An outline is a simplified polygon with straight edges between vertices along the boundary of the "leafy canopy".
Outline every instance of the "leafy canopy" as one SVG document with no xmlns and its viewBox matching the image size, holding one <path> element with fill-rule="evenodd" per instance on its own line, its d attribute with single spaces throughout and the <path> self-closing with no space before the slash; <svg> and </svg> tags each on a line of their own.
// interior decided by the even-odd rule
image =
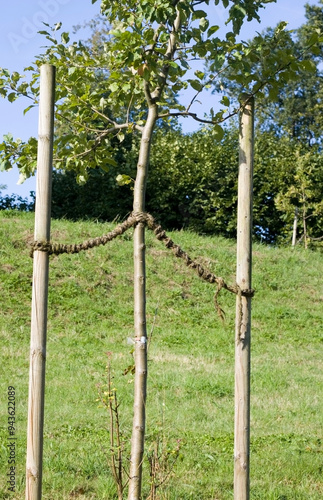
<svg viewBox="0 0 323 500">
<path fill-rule="evenodd" d="M 60 22 L 53 29 L 46 25 L 42 33 L 50 44 L 44 54 L 36 57 L 35 62 L 25 69 L 27 77 L 17 72 L 10 73 L 4 69 L 0 69 L 0 94 L 12 102 L 22 95 L 30 99 L 30 104 L 25 111 L 38 104 L 39 82 L 39 66 L 44 63 L 55 64 L 57 71 L 56 106 L 56 136 L 54 144 L 55 167 L 77 170 L 79 182 L 86 182 L 89 168 L 99 167 L 105 170 L 115 164 L 113 142 L 116 136 L 121 142 L 127 133 L 142 132 L 145 125 L 148 109 L 153 106 L 158 109 L 157 120 L 167 121 L 178 116 L 189 116 L 212 127 L 213 138 L 223 138 L 223 130 L 220 124 L 239 110 L 238 92 L 231 96 L 224 95 L 218 110 L 211 108 L 208 114 L 201 116 L 192 111 L 192 106 L 200 100 L 203 92 L 214 85 L 225 71 L 229 73 L 231 83 L 245 81 L 249 93 L 256 94 L 266 86 L 271 89 L 271 97 L 275 99 L 281 80 L 297 74 L 298 58 L 291 51 L 277 52 L 270 58 L 266 72 L 253 70 L 267 57 L 270 45 L 286 38 L 285 25 L 280 25 L 271 36 L 257 36 L 256 43 L 239 42 L 237 38 L 243 22 L 259 18 L 259 12 L 266 2 L 257 0 L 221 0 L 227 16 L 225 36 L 219 37 L 220 24 L 215 24 L 218 1 L 182 0 L 122 0 L 113 2 L 102 0 L 101 9 L 108 25 L 102 43 L 91 44 L 80 41 L 71 41 L 68 33 L 62 31 Z M 1 169 L 8 169 L 16 162 L 23 179 L 33 174 L 36 164 L 36 140 L 32 137 L 26 144 L 7 135 L 0 147 Z M 200 61 L 201 69 L 194 71 L 191 67 L 193 62 Z M 189 104 L 184 106 L 186 92 L 190 92 Z"/>
</svg>

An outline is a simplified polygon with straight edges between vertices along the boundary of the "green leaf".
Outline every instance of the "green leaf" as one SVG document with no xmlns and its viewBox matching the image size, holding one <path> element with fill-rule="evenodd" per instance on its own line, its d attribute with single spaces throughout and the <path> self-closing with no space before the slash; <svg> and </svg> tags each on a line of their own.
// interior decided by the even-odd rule
<svg viewBox="0 0 323 500">
<path fill-rule="evenodd" d="M 213 26 L 212 26 L 208 29 L 207 36 L 210 37 L 216 32 L 219 30 L 219 26 L 215 25 Z"/>
<path fill-rule="evenodd" d="M 17 98 L 17 94 L 13 92 L 9 94 L 8 93 L 7 99 L 8 97 L 9 102 L 11 102 L 11 103 L 15 101 Z"/>
<path fill-rule="evenodd" d="M 205 32 L 207 29 L 209 25 L 209 21 L 205 18 L 203 18 L 200 20 L 199 27 L 202 32 Z"/>
<path fill-rule="evenodd" d="M 103 160 L 110 165 L 115 167 L 117 166 L 117 162 L 112 158 L 110 157 L 108 157 Z"/>
<path fill-rule="evenodd" d="M 115 92 L 118 91 L 119 87 L 119 84 L 115 82 L 112 82 L 109 86 L 109 87 L 111 91 L 111 92 Z"/>
<path fill-rule="evenodd" d="M 200 91 L 201 91 L 203 87 L 199 81 L 198 80 L 194 80 L 190 79 L 188 81 L 193 89 L 199 92 Z"/>
<path fill-rule="evenodd" d="M 275 101 L 277 100 L 279 88 L 278 85 L 276 85 L 271 87 L 270 86 L 269 93 L 269 99 L 273 101 Z"/>
<path fill-rule="evenodd" d="M 121 142 L 123 142 L 125 138 L 125 136 L 124 132 L 120 131 L 119 131 L 117 135 L 118 140 Z"/>
<path fill-rule="evenodd" d="M 13 82 L 17 83 L 21 77 L 21 76 L 18 72 L 14 71 L 11 76 Z"/>
<path fill-rule="evenodd" d="M 3 135 L 3 137 L 4 141 L 9 142 L 13 141 L 13 135 L 10 133 Z"/>
<path fill-rule="evenodd" d="M 201 80 L 203 80 L 203 79 L 205 75 L 205 73 L 201 71 L 198 70 L 193 73 Z"/>
<path fill-rule="evenodd" d="M 300 65 L 303 70 L 306 71 L 313 73 L 315 73 L 317 69 L 317 66 L 314 61 L 310 60 L 304 60 L 300 62 Z"/>
<path fill-rule="evenodd" d="M 227 96 L 223 96 L 221 100 L 221 102 L 224 106 L 229 107 L 230 105 L 230 101 L 228 97 Z"/>
<path fill-rule="evenodd" d="M 100 167 L 104 172 L 108 173 L 110 170 L 110 169 L 107 164 L 106 166 L 103 162 L 101 165 L 100 163 Z"/>
<path fill-rule="evenodd" d="M 86 184 L 87 180 L 87 176 L 83 174 L 78 174 L 76 179 L 78 184 L 81 185 L 82 185 Z"/>
<path fill-rule="evenodd" d="M 28 107 L 24 109 L 23 113 L 24 115 L 31 109 L 35 107 L 35 105 L 32 105 L 28 106 Z"/>
<path fill-rule="evenodd" d="M 61 34 L 61 39 L 62 43 L 67 44 L 69 42 L 70 38 L 69 33 L 67 32 L 65 32 Z"/>
<path fill-rule="evenodd" d="M 192 17 L 193 20 L 199 19 L 206 18 L 207 15 L 205 11 L 201 10 L 196 10 L 198 11 L 194 11 Z"/>
<path fill-rule="evenodd" d="M 186 69 L 189 70 L 190 68 L 190 67 L 186 60 L 182 58 L 180 60 L 181 65 Z"/>
<path fill-rule="evenodd" d="M 224 135 L 224 131 L 222 127 L 220 125 L 216 124 L 213 128 L 212 130 L 212 134 L 214 138 L 218 141 L 222 140 L 222 139 Z"/>
<path fill-rule="evenodd" d="M 144 80 L 148 82 L 150 78 L 150 72 L 148 68 L 144 68 L 143 73 L 143 75 L 142 75 L 144 79 Z"/>
<path fill-rule="evenodd" d="M 133 182 L 133 180 L 130 176 L 123 174 L 119 174 L 116 178 L 116 180 L 119 186 L 127 185 Z"/>
<path fill-rule="evenodd" d="M 0 161 L 0 171 L 8 171 L 12 169 L 13 167 L 10 161 L 5 159 Z"/>
</svg>

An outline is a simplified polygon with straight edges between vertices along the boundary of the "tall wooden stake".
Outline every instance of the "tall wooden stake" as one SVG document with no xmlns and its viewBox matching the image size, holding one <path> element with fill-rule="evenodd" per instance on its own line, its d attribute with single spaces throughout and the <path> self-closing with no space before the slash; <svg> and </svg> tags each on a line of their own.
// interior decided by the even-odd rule
<svg viewBox="0 0 323 500">
<path fill-rule="evenodd" d="M 27 445 L 26 480 L 26 500 L 41 500 L 42 476 L 43 432 L 46 346 L 48 285 L 49 257 L 46 251 L 34 251 L 31 329 L 30 358 L 29 387 Z M 55 66 L 43 65 L 40 69 L 39 133 L 38 142 L 37 173 L 35 220 L 35 227 L 34 234 L 35 240 L 46 242 L 50 240 L 50 221 L 51 199 L 53 131 L 54 125 Z"/>
<path fill-rule="evenodd" d="M 251 297 L 238 295 L 236 309 L 235 360 L 235 394 L 234 457 L 235 464 L 234 469 L 234 500 L 249 500 L 249 459 L 250 437 L 250 356 L 251 310 Z M 241 97 L 241 104 L 246 103 L 240 115 L 239 152 L 238 212 L 237 237 L 237 284 L 241 290 L 251 289 L 252 239 L 252 201 L 253 179 L 253 135 L 254 99 L 244 93 Z"/>
</svg>

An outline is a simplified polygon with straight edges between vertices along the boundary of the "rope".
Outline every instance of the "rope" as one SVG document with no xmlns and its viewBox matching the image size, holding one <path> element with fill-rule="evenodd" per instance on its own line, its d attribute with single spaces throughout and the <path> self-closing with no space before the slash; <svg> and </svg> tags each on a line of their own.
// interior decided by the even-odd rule
<svg viewBox="0 0 323 500">
<path fill-rule="evenodd" d="M 163 242 L 166 247 L 172 250 L 175 256 L 184 260 L 188 268 L 194 269 L 200 278 L 212 284 L 217 283 L 217 289 L 214 296 L 214 302 L 217 313 L 221 320 L 224 321 L 225 314 L 218 302 L 218 296 L 223 288 L 239 296 L 241 302 L 241 296 L 253 297 L 254 293 L 254 290 L 242 289 L 236 284 L 233 286 L 226 283 L 223 278 L 217 276 L 204 267 L 198 262 L 190 257 L 186 252 L 182 250 L 180 246 L 174 243 L 172 239 L 168 237 L 166 233 L 160 225 L 159 226 L 151 215 L 146 213 L 147 214 L 135 214 L 140 218 L 140 222 L 144 222 L 147 224 L 148 228 L 152 230 L 158 240 Z"/>
<path fill-rule="evenodd" d="M 96 247 L 107 244 L 110 241 L 126 232 L 130 228 L 136 224 L 136 220 L 131 214 L 127 220 L 120 224 L 113 230 L 107 234 L 102 236 L 87 240 L 81 243 L 77 244 L 63 244 L 47 242 L 38 241 L 34 241 L 31 245 L 30 255 L 32 258 L 35 251 L 42 251 L 46 252 L 50 255 L 58 255 L 66 253 L 69 254 L 74 254 Z"/>
<path fill-rule="evenodd" d="M 157 239 L 162 242 L 169 249 L 171 249 L 175 256 L 184 260 L 187 267 L 194 270 L 200 278 L 212 284 L 217 283 L 217 289 L 214 296 L 214 301 L 217 312 L 220 318 L 224 320 L 224 312 L 218 304 L 218 297 L 221 290 L 224 289 L 239 296 L 240 300 L 242 296 L 253 297 L 255 291 L 251 289 L 241 289 L 237 284 L 233 285 L 227 284 L 224 279 L 215 275 L 207 269 L 202 266 L 199 262 L 193 259 L 178 245 L 174 243 L 172 239 L 168 237 L 164 229 L 155 220 L 150 214 L 144 212 L 138 213 L 134 212 L 122 223 L 117 226 L 114 230 L 103 236 L 90 239 L 78 244 L 63 244 L 47 242 L 35 241 L 31 244 L 31 249 L 30 254 L 32 258 L 35 251 L 42 251 L 46 252 L 50 255 L 69 254 L 73 254 L 106 244 L 110 241 L 126 232 L 129 229 L 139 223 L 145 224 L 149 229 L 153 231 Z"/>
</svg>

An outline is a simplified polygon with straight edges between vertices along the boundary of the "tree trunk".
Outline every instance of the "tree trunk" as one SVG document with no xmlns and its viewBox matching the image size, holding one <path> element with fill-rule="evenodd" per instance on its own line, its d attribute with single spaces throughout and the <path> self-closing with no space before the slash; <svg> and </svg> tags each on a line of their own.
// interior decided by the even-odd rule
<svg viewBox="0 0 323 500">
<path fill-rule="evenodd" d="M 234 436 L 234 500 L 249 500 L 249 460 L 250 438 L 250 349 L 251 327 L 251 296 L 237 295 L 236 318 L 235 355 L 235 413 Z M 238 213 L 237 240 L 237 285 L 242 289 L 251 289 L 251 270 L 252 250 L 251 246 L 252 226 L 252 201 L 253 179 L 253 121 L 254 105 L 253 98 L 249 98 L 249 102 L 244 106 L 240 118 L 239 149 Z M 248 99 L 248 95 L 244 94 L 241 99 L 242 104 Z"/>
<path fill-rule="evenodd" d="M 41 251 L 34 251 L 31 328 L 29 385 L 28 414 L 26 475 L 26 500 L 40 500 L 42 488 L 42 466 L 45 377 L 47 319 L 48 276 L 49 272 L 49 257 L 47 252 Z M 37 178 L 34 237 L 36 241 L 48 242 L 50 238 L 51 181 L 52 175 L 52 154 L 54 118 L 55 72 L 55 66 L 43 65 L 40 69 L 40 95 L 39 118 L 39 131 L 37 161 Z"/>
<path fill-rule="evenodd" d="M 296 245 L 297 232 L 298 214 L 298 208 L 295 208 L 294 219 L 293 228 L 292 243 L 292 247 L 295 247 Z"/>
<path fill-rule="evenodd" d="M 145 417 L 147 374 L 147 342 L 146 319 L 146 283 L 145 260 L 145 227 L 144 223 L 138 223 L 134 230 L 134 318 L 135 348 L 134 352 L 135 362 L 134 393 L 134 409 L 131 448 L 128 500 L 141 500 L 142 465 L 144 448 L 145 428 Z M 157 117 L 157 104 L 152 104 L 149 108 L 147 121 L 142 134 L 134 193 L 134 202 L 133 209 L 137 214 L 145 211 L 145 196 L 151 141 Z"/>
<path fill-rule="evenodd" d="M 147 342 L 146 319 L 146 285 L 145 258 L 145 227 L 143 223 L 138 223 L 134 230 L 134 316 L 135 350 L 134 411 L 132 432 L 128 500 L 141 500 L 142 465 L 144 449 L 145 429 L 145 417 L 147 374 Z M 157 104 L 164 90 L 169 70 L 168 61 L 172 60 L 176 51 L 176 36 L 181 24 L 181 17 L 180 12 L 177 8 L 177 13 L 172 30 L 169 37 L 167 50 L 165 56 L 166 63 L 159 73 L 159 84 L 152 93 L 148 82 L 144 82 L 144 89 L 148 106 L 148 117 L 142 135 L 137 170 L 137 175 L 134 190 L 134 200 L 133 211 L 139 213 L 145 211 L 145 199 L 147 178 L 151 144 L 153 133 L 158 115 L 158 108 Z"/>
<path fill-rule="evenodd" d="M 306 205 L 304 201 L 303 204 L 303 222 L 304 240 L 304 248 L 307 249 L 308 247 L 308 241 L 307 230 L 306 215 L 307 211 L 306 209 Z M 305 199 L 305 194 L 304 197 Z"/>
</svg>

